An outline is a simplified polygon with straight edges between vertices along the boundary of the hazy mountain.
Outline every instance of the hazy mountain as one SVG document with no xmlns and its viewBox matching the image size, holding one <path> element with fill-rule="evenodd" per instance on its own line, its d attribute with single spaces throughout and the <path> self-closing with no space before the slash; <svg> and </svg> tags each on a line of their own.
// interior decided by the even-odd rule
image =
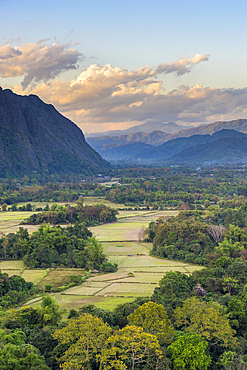
<svg viewBox="0 0 247 370">
<path fill-rule="evenodd" d="M 235 162 L 241 158 L 241 152 L 243 157 L 243 161 L 245 161 L 245 154 L 243 143 L 245 143 L 247 136 L 246 134 L 233 130 L 228 130 L 224 129 L 211 135 L 195 135 L 188 137 L 174 139 L 164 143 L 156 147 L 138 142 L 129 142 L 122 144 L 115 143 L 102 145 L 99 149 L 99 151 L 104 158 L 110 161 L 127 161 L 146 164 L 177 163 L 183 162 L 192 163 L 203 163 L 206 161 L 213 161 L 213 157 L 215 162 Z M 222 147 L 227 144 L 232 149 L 228 152 Z M 240 147 L 234 152 L 237 142 L 240 142 Z"/>
<path fill-rule="evenodd" d="M 238 131 L 243 133 L 247 133 L 247 119 L 237 119 L 239 120 L 225 121 L 219 121 L 211 124 L 203 125 L 197 127 L 189 128 L 185 130 L 182 130 L 167 137 L 167 140 L 172 140 L 181 137 L 188 137 L 194 135 L 204 135 L 209 134 L 211 135 L 221 130 L 225 129 Z"/>
<path fill-rule="evenodd" d="M 197 148 L 204 144 L 209 143 L 215 142 L 215 146 L 217 146 L 216 142 L 220 139 L 241 139 L 247 137 L 245 134 L 238 132 L 234 130 L 228 130 L 224 129 L 211 135 L 207 134 L 208 135 L 195 135 L 188 137 L 174 139 L 167 142 L 157 147 L 148 150 L 143 153 L 142 159 L 146 161 L 165 160 L 172 158 L 175 159 L 179 157 L 174 157 L 177 153 L 181 154 L 181 161 L 182 159 L 182 153 L 184 153 L 184 150 L 188 148 Z"/>
<path fill-rule="evenodd" d="M 184 150 L 172 157 L 171 161 L 172 163 L 197 164 L 202 164 L 206 163 L 210 164 L 237 163 L 241 162 L 243 163 L 247 163 L 247 134 L 245 137 L 239 138 L 221 138 L 215 141 L 190 148 Z"/>
<path fill-rule="evenodd" d="M 100 151 L 106 160 L 107 157 L 109 161 L 131 161 L 131 162 L 139 159 L 142 160 L 143 153 L 144 153 L 148 150 L 153 148 L 153 146 L 139 142 L 127 142 L 123 144 L 109 144 L 104 147 L 104 145 L 100 150 Z"/>
<path fill-rule="evenodd" d="M 142 143 L 156 146 L 160 145 L 166 141 L 166 138 L 170 136 L 170 134 L 167 134 L 161 131 L 152 131 L 154 132 L 148 133 L 139 132 L 127 135 L 113 136 L 91 137 L 87 137 L 86 140 L 89 144 L 91 146 L 96 150 L 98 151 L 107 149 L 108 144 L 112 147 L 112 145 L 118 145 L 125 144 L 129 142 L 140 142 Z"/>
<path fill-rule="evenodd" d="M 149 133 L 155 131 L 162 131 L 168 134 L 172 134 L 189 127 L 190 126 L 183 126 L 179 125 L 174 122 L 165 123 L 163 122 L 155 121 L 151 121 L 140 125 L 131 127 L 127 129 L 123 130 L 113 130 L 105 132 L 93 133 L 89 134 L 85 134 L 86 138 L 92 137 L 107 136 L 114 136 L 127 135 L 140 132 L 145 133 Z"/>
<path fill-rule="evenodd" d="M 22 96 L 15 94 L 10 90 L 2 90 L 0 87 L 0 177 L 15 177 L 27 175 L 32 175 L 36 173 L 68 173 L 85 174 L 89 175 L 103 168 L 108 168 L 108 163 L 86 143 L 82 131 L 72 122 L 60 114 L 52 105 L 46 104 L 35 95 L 26 96 Z"/>
<path fill-rule="evenodd" d="M 171 134 L 166 133 L 162 131 L 157 130 L 149 133 L 141 132 L 137 132 L 124 135 L 118 135 L 112 136 L 108 135 L 93 137 L 86 137 L 87 142 L 105 158 L 104 154 L 104 150 L 107 150 L 110 158 L 110 154 L 109 149 L 106 145 L 113 145 L 124 144 L 128 142 L 140 142 L 154 146 L 158 146 L 164 143 L 178 138 L 189 137 L 196 135 L 211 135 L 215 133 L 224 129 L 230 129 L 241 132 L 247 133 L 247 119 L 239 119 L 239 120 L 219 122 L 214 123 L 197 127 L 190 128 L 184 129 L 175 133 Z M 171 122 L 169 124 L 171 129 L 180 127 L 182 127 Z M 136 126 L 132 129 L 143 126 Z M 127 131 L 124 130 L 120 132 Z"/>
</svg>

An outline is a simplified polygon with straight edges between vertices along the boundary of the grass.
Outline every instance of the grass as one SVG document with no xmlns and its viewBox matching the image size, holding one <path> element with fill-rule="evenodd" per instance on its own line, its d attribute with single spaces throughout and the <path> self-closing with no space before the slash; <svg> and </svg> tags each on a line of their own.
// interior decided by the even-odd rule
<svg viewBox="0 0 247 370">
<path fill-rule="evenodd" d="M 100 197 L 84 197 L 84 204 L 87 205 L 97 204 L 102 203 L 107 206 L 116 209 L 125 207 L 125 205 L 123 204 L 117 204 Z"/>
<path fill-rule="evenodd" d="M 150 246 L 147 246 L 147 244 L 143 244 L 135 242 L 103 242 L 102 244 L 104 249 L 104 253 L 109 257 L 110 256 L 126 255 L 135 254 L 149 254 Z"/>
<path fill-rule="evenodd" d="M 150 296 L 152 295 L 155 285 L 148 284 L 124 283 L 120 282 L 116 282 L 109 285 L 95 295 L 106 296 L 118 296 L 133 297 L 146 296 L 144 297 Z"/>
<path fill-rule="evenodd" d="M 10 269 L 20 270 L 24 269 L 24 265 L 23 261 L 4 261 L 0 262 L 0 270 L 5 269 L 3 270 Z"/>
<path fill-rule="evenodd" d="M 35 283 L 42 275 L 45 271 L 46 270 L 24 270 L 21 276 L 22 277 L 28 282 L 30 282 Z"/>
<path fill-rule="evenodd" d="M 132 302 L 136 298 L 122 297 L 111 297 L 85 296 L 81 296 L 63 295 L 55 294 L 51 296 L 53 297 L 60 306 L 61 310 L 66 310 L 67 314 L 71 308 L 78 310 L 82 307 L 86 305 L 92 304 L 99 308 L 104 309 L 111 310 L 111 311 L 115 308 L 120 304 L 128 303 Z M 24 305 L 30 305 L 35 308 L 37 308 L 40 306 L 41 298 L 40 298 L 33 302 L 34 300 L 28 302 Z M 68 316 L 64 314 L 65 318 Z"/>
<path fill-rule="evenodd" d="M 85 274 L 85 270 L 81 269 L 63 269 L 61 270 L 51 270 L 38 285 L 40 289 L 44 289 L 45 288 L 45 284 L 49 283 L 54 285 L 54 287 L 56 287 L 63 286 L 67 280 L 69 283 L 69 277 L 72 275 L 77 275 L 84 276 Z"/>
</svg>

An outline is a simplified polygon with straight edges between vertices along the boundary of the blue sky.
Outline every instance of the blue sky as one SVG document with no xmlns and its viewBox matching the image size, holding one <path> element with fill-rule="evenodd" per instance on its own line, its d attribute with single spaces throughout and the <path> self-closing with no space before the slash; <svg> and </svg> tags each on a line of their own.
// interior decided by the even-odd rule
<svg viewBox="0 0 247 370">
<path fill-rule="evenodd" d="M 0 85 L 4 88 L 10 88 L 21 94 L 37 94 L 46 102 L 52 104 L 62 113 L 74 121 L 86 132 L 103 131 L 110 129 L 122 129 L 151 120 L 167 122 L 172 121 L 185 125 L 206 123 L 247 117 L 247 1 L 241 1 L 136 1 L 75 1 L 53 0 L 35 1 L 0 0 Z"/>
</svg>

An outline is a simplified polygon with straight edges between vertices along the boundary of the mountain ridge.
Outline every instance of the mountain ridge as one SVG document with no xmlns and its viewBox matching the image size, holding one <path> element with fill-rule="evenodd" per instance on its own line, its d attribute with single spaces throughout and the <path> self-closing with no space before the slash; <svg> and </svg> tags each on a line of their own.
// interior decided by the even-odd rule
<svg viewBox="0 0 247 370">
<path fill-rule="evenodd" d="M 166 123 L 158 121 L 149 121 L 139 125 L 130 127 L 130 128 L 122 130 L 112 130 L 104 132 L 95 133 L 91 133 L 85 134 L 86 138 L 92 137 L 107 136 L 116 136 L 127 135 L 139 132 L 148 133 L 155 131 L 160 131 L 164 132 L 168 134 L 172 134 L 176 132 L 180 131 L 188 127 L 189 129 L 189 126 L 185 126 L 179 125 L 178 124 L 174 122 L 170 122 Z"/>
<path fill-rule="evenodd" d="M 104 168 L 109 168 L 109 164 L 94 150 L 86 143 L 83 133 L 78 126 L 68 119 L 60 114 L 51 104 L 44 103 L 38 96 L 34 95 L 24 96 L 15 94 L 9 89 L 0 89 L 0 177 L 10 177 L 28 175 L 33 175 L 36 173 L 71 173 L 89 175 Z"/>
</svg>

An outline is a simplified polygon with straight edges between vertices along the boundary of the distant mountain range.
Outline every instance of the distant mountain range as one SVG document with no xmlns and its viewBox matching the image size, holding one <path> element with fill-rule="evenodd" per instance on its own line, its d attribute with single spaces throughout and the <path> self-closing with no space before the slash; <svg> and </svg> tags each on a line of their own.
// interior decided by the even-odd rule
<svg viewBox="0 0 247 370">
<path fill-rule="evenodd" d="M 26 175 L 31 176 L 37 174 L 71 174 L 69 173 L 89 175 L 101 171 L 105 168 L 109 168 L 109 164 L 94 150 L 86 143 L 84 136 L 80 128 L 68 119 L 61 115 L 52 105 L 46 104 L 35 95 L 26 96 L 22 96 L 15 94 L 10 90 L 0 88 L 0 177 L 18 177 Z"/>
<path fill-rule="evenodd" d="M 113 137 L 123 135 L 128 135 L 136 133 L 149 133 L 155 131 L 161 131 L 166 133 L 167 134 L 173 134 L 181 130 L 183 130 L 190 127 L 191 126 L 185 126 L 179 125 L 174 122 L 170 122 L 166 123 L 157 121 L 150 121 L 143 124 L 136 126 L 134 126 L 124 130 L 113 130 L 105 132 L 93 133 L 89 134 L 85 134 L 86 138 L 97 137 L 105 136 L 109 136 Z"/>
<path fill-rule="evenodd" d="M 245 119 L 224 122 L 216 122 L 211 124 L 179 131 L 173 134 L 166 134 L 159 131 L 155 131 L 148 134 L 139 132 L 135 134 L 112 137 L 107 136 L 94 138 L 87 138 L 87 141 L 106 159 L 110 161 L 126 161 L 138 163 L 149 164 L 164 163 L 168 164 L 175 163 L 202 163 L 209 162 L 213 163 L 246 162 L 246 146 L 247 120 Z M 225 144 L 229 148 L 228 152 L 224 147 Z M 239 146 L 235 143 L 239 142 Z"/>
<path fill-rule="evenodd" d="M 228 163 L 240 162 L 247 163 L 247 119 L 242 119 L 225 122 L 217 122 L 207 125 L 180 130 L 182 127 L 173 122 L 167 123 L 156 122 L 160 130 L 155 130 L 151 132 L 132 132 L 124 135 L 88 137 L 86 142 L 83 134 L 79 127 L 59 113 L 52 105 L 46 104 L 35 95 L 23 96 L 15 94 L 10 90 L 4 90 L 0 88 L 0 178 L 17 178 L 25 175 L 34 176 L 38 174 L 79 174 L 87 176 L 101 172 L 110 166 L 107 160 L 112 162 L 116 161 L 142 164 L 159 165 L 181 164 Z M 139 126 L 131 127 L 132 131 L 141 127 L 147 130 L 154 127 L 154 122 L 149 122 Z M 163 132 L 165 128 L 168 132 Z"/>
</svg>

